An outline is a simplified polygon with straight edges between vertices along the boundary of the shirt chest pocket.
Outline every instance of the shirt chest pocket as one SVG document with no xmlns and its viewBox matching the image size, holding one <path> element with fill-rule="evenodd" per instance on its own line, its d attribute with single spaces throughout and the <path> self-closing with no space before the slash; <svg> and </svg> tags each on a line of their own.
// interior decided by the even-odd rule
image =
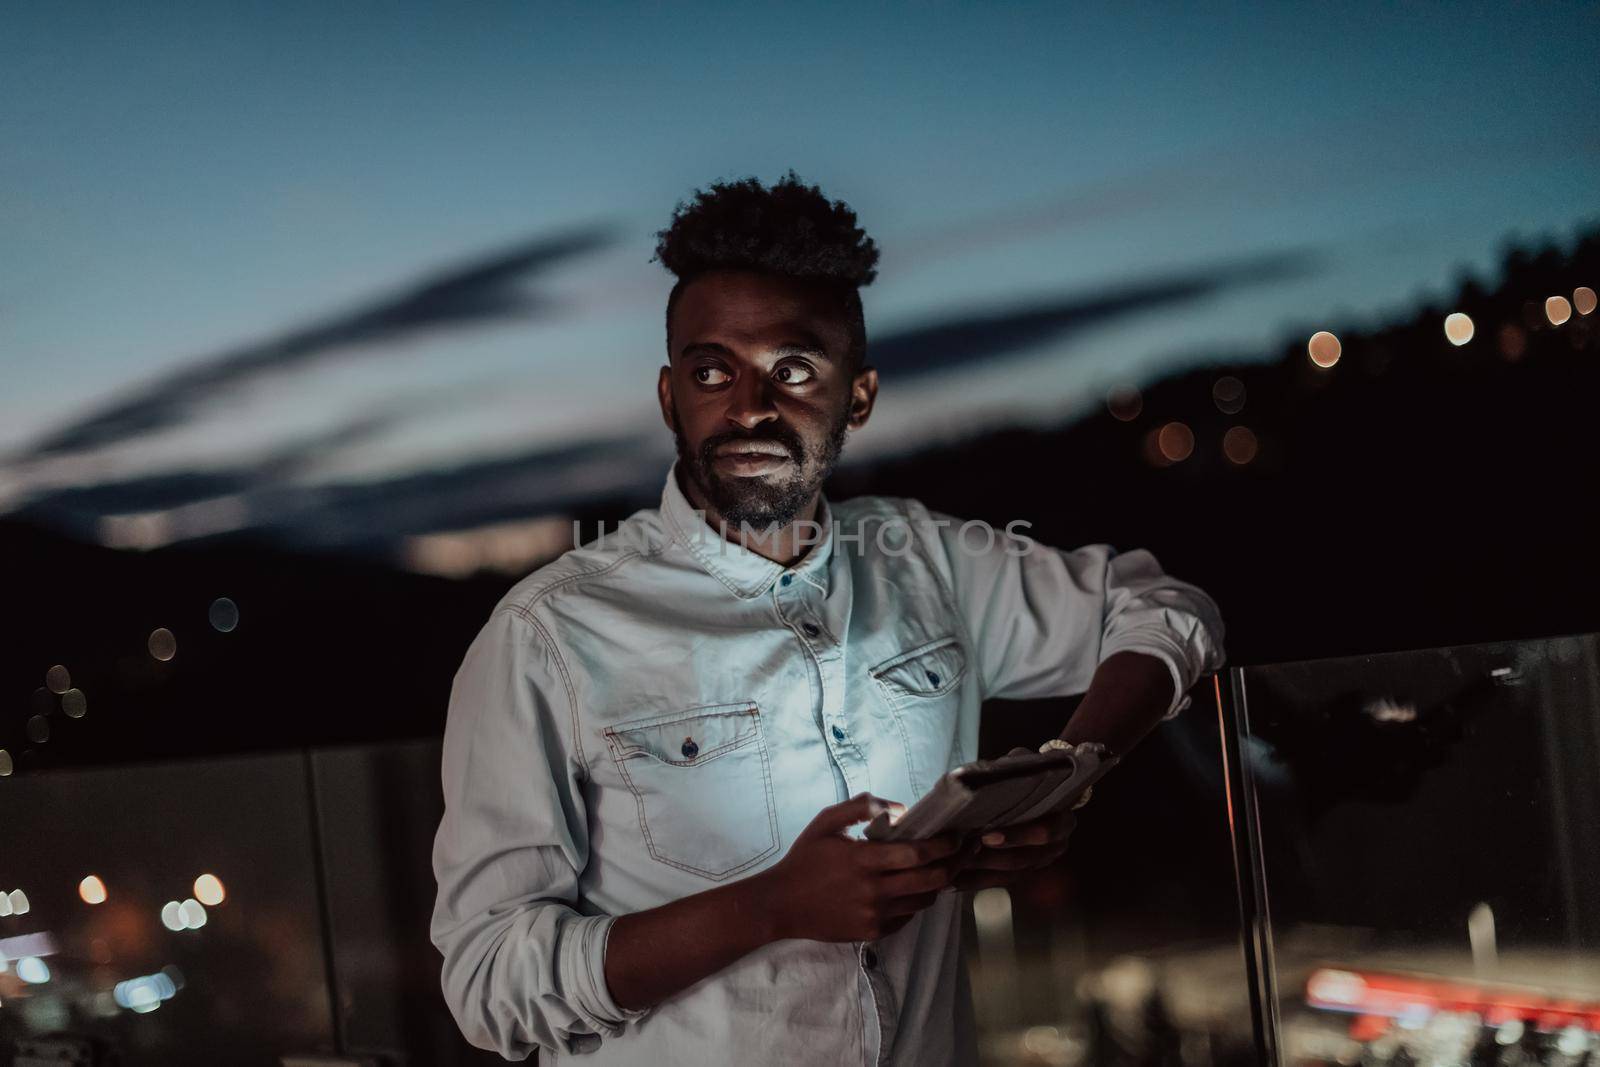
<svg viewBox="0 0 1600 1067">
<path fill-rule="evenodd" d="M 603 730 L 616 767 L 636 801 L 641 830 L 651 856 L 658 861 L 712 880 L 721 880 L 745 870 L 776 852 L 779 846 L 767 750 L 758 707 L 752 701 L 698 707 L 615 725 Z"/>
<path fill-rule="evenodd" d="M 962 683 L 967 672 L 967 652 L 955 636 L 946 636 L 904 651 L 870 668 L 869 674 L 894 717 L 905 751 L 910 782 L 916 797 L 921 797 L 946 770 L 959 762 L 958 730 Z"/>
</svg>

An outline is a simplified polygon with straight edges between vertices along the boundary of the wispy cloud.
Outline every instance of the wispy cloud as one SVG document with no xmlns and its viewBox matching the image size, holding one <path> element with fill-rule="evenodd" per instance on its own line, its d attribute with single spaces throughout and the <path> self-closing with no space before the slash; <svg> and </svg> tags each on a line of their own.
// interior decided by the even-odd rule
<svg viewBox="0 0 1600 1067">
<path fill-rule="evenodd" d="M 363 420 L 294 444 L 259 462 L 217 469 L 188 469 L 42 493 L 14 513 L 16 517 L 72 532 L 83 538 L 146 547 L 240 534 L 300 547 L 389 553 L 405 536 L 553 513 L 615 493 L 637 495 L 657 483 L 672 446 L 665 434 L 626 434 L 469 459 L 449 466 L 364 481 L 300 484 L 287 479 L 308 456 L 381 430 L 377 423 Z M 110 528 L 124 532 L 108 539 Z"/>
<path fill-rule="evenodd" d="M 249 461 L 221 467 L 191 466 L 155 474 L 62 485 L 35 495 L 19 513 L 90 538 L 108 539 L 108 523 L 117 528 L 111 542 L 146 546 L 222 536 L 246 535 L 309 548 L 388 553 L 407 536 L 551 514 L 616 494 L 637 498 L 654 492 L 672 448 L 667 434 L 639 432 L 575 439 L 560 447 L 545 445 L 387 477 L 334 481 L 318 477 L 317 468 L 331 455 L 387 434 L 425 408 L 451 405 L 485 386 L 480 383 L 397 400 L 324 432 L 299 439 Z M 1085 329 L 1211 297 L 1234 288 L 1289 279 L 1314 270 L 1315 260 L 1306 252 L 1289 252 L 1238 260 L 1010 307 L 936 319 L 870 342 L 870 359 L 899 380 L 1010 357 Z M 405 322 L 436 321 L 412 313 Z"/>
<path fill-rule="evenodd" d="M 1308 251 L 1290 251 L 1231 261 L 1213 267 L 1134 281 L 1087 293 L 1079 293 L 994 311 L 987 310 L 941 319 L 868 340 L 868 361 L 884 373 L 904 378 L 1016 355 L 1041 344 L 1120 319 L 1208 298 L 1238 287 L 1279 282 L 1305 276 L 1316 269 L 1316 260 Z"/>
<path fill-rule="evenodd" d="M 528 318 L 554 312 L 555 302 L 526 287 L 528 279 L 562 261 L 609 245 L 614 239 L 608 228 L 593 227 L 531 240 L 434 275 L 416 285 L 370 305 L 291 330 L 278 337 L 201 358 L 173 373 L 140 385 L 87 414 L 53 430 L 8 459 L 11 464 L 100 448 L 182 424 L 212 399 L 257 376 L 301 368 L 311 363 L 370 350 L 371 345 L 423 330 L 473 325 L 511 318 Z"/>
</svg>

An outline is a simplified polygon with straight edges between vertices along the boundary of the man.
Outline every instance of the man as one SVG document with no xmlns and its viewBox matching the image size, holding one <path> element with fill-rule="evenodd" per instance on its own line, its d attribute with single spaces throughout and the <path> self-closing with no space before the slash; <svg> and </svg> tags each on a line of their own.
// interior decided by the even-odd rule
<svg viewBox="0 0 1600 1067">
<path fill-rule="evenodd" d="M 974 759 L 981 701 L 1086 693 L 1061 737 L 1125 750 L 1185 702 L 1184 691 L 1221 663 L 1221 621 L 1206 595 L 1163 574 L 1149 553 L 1092 545 L 1069 552 L 931 512 L 915 500 L 877 497 L 828 502 L 820 492 L 848 433 L 867 424 L 876 394 L 858 288 L 873 281 L 878 251 L 849 208 L 790 175 L 768 189 L 752 178 L 702 191 L 661 234 L 656 256 L 678 277 L 667 304 L 668 363 L 659 371 L 659 407 L 678 445 L 660 504 L 522 579 L 502 600 L 468 651 L 452 689 L 442 762 L 446 809 L 433 852 L 438 891 L 431 936 L 444 956 L 443 991 L 467 1038 L 504 1055 L 599 1064 L 967 1064 L 976 1058 L 960 941 L 960 889 L 999 884 L 1060 857 L 1072 818 L 1044 820 L 977 841 L 867 842 L 858 828 L 891 801 L 910 804 L 950 768 Z"/>
</svg>

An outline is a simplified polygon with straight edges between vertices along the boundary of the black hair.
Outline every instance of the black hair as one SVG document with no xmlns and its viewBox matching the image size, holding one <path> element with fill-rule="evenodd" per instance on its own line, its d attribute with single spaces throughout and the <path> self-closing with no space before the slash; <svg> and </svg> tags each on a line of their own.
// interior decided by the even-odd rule
<svg viewBox="0 0 1600 1067">
<path fill-rule="evenodd" d="M 669 332 L 673 307 L 685 285 L 703 273 L 721 269 L 749 270 L 821 284 L 834 291 L 841 303 L 850 335 L 848 359 L 852 369 L 859 370 L 865 362 L 866 334 L 859 289 L 875 280 L 879 251 L 874 241 L 858 226 L 855 212 L 842 200 L 830 202 L 818 187 L 807 185 L 791 170 L 769 188 L 754 178 L 714 183 L 708 189 L 697 190 L 690 204 L 678 203 L 669 227 L 659 232 L 654 258 L 678 278 L 667 301 L 666 319 Z"/>
</svg>

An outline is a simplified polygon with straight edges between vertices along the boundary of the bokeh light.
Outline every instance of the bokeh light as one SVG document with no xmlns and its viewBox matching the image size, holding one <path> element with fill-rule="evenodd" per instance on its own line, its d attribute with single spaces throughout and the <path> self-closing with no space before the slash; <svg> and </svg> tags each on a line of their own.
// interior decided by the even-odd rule
<svg viewBox="0 0 1600 1067">
<path fill-rule="evenodd" d="M 97 876 L 92 874 L 83 878 L 79 883 L 78 890 L 81 899 L 87 904 L 96 905 L 104 902 L 107 898 L 107 891 L 103 881 Z"/>
<path fill-rule="evenodd" d="M 1157 444 L 1163 458 L 1172 463 L 1182 462 L 1192 454 L 1194 446 L 1194 434 L 1187 425 L 1179 421 L 1166 423 L 1160 430 L 1157 439 Z"/>
<path fill-rule="evenodd" d="M 1593 289 L 1585 286 L 1581 286 L 1574 290 L 1572 301 L 1578 314 L 1586 316 L 1594 312 L 1597 306 L 1597 295 Z"/>
<path fill-rule="evenodd" d="M 138 1013 L 144 1013 L 155 1010 L 162 1002 L 173 997 L 181 985 L 181 978 L 175 981 L 176 968 L 163 968 L 160 973 L 142 976 L 117 983 L 112 993 L 115 1004 Z"/>
<path fill-rule="evenodd" d="M 1142 396 L 1137 388 L 1129 387 L 1120 387 L 1111 390 L 1107 397 L 1107 407 L 1111 414 L 1120 421 L 1132 421 L 1142 412 Z"/>
<path fill-rule="evenodd" d="M 1073 1043 L 1062 1035 L 1058 1027 L 1047 1025 L 1036 1025 L 1028 1028 L 1024 1033 L 1022 1041 L 1022 1049 L 1039 1062 L 1048 1063 L 1073 1063 Z"/>
<path fill-rule="evenodd" d="M 68 717 L 76 719 L 81 718 L 86 714 L 86 696 L 80 689 L 72 688 L 61 695 L 60 701 L 62 710 Z"/>
<path fill-rule="evenodd" d="M 1237 465 L 1246 465 L 1254 460 L 1259 448 L 1256 436 L 1250 429 L 1244 426 L 1233 426 L 1224 434 L 1222 445 L 1224 454 L 1229 461 Z"/>
<path fill-rule="evenodd" d="M 42 715 L 33 715 L 26 721 L 25 732 L 29 740 L 37 744 L 42 744 L 48 742 L 50 735 L 50 727 L 48 719 Z"/>
<path fill-rule="evenodd" d="M 204 926 L 209 918 L 203 905 L 193 898 L 187 898 L 180 906 L 180 914 L 186 929 L 196 930 Z"/>
<path fill-rule="evenodd" d="M 1456 346 L 1462 346 L 1471 341 L 1475 333 L 1475 327 L 1471 318 L 1463 312 L 1456 312 L 1447 316 L 1444 321 L 1444 332 L 1450 343 Z"/>
<path fill-rule="evenodd" d="M 1558 326 L 1562 325 L 1570 319 L 1572 314 L 1572 305 L 1564 296 L 1556 295 L 1546 299 L 1544 307 L 1546 317 L 1551 325 Z"/>
<path fill-rule="evenodd" d="M 64 694 L 71 686 L 70 673 L 64 665 L 58 664 L 51 667 L 46 674 L 46 686 L 50 692 L 57 694 Z"/>
<path fill-rule="evenodd" d="M 147 644 L 150 655 L 161 661 L 169 661 L 174 658 L 176 651 L 176 642 L 175 637 L 171 631 L 163 627 L 155 630 L 150 634 Z"/>
<path fill-rule="evenodd" d="M 1313 363 L 1322 368 L 1330 368 L 1338 362 L 1342 352 L 1341 344 L 1335 335 L 1327 331 L 1320 331 L 1312 335 L 1308 343 L 1308 353 Z"/>
<path fill-rule="evenodd" d="M 28 913 L 31 906 L 27 896 L 23 890 L 19 888 L 11 891 L 7 896 L 7 901 L 9 905 L 11 914 L 20 916 Z"/>
<path fill-rule="evenodd" d="M 1009 928 L 1012 916 L 1012 904 L 1009 893 L 1005 888 L 993 887 L 980 890 L 974 894 L 972 904 L 975 922 L 981 932 L 990 932 Z"/>
<path fill-rule="evenodd" d="M 11 775 L 14 771 L 14 763 L 10 754 L 6 749 L 0 747 L 0 777 L 6 777 Z"/>
<path fill-rule="evenodd" d="M 186 926 L 180 902 L 173 900 L 164 904 L 161 910 L 161 921 L 166 928 L 175 932 L 184 930 Z"/>
<path fill-rule="evenodd" d="M 222 903 L 225 898 L 225 889 L 220 879 L 213 874 L 207 873 L 197 877 L 193 885 L 194 894 L 198 901 L 208 907 L 213 907 Z"/>
<path fill-rule="evenodd" d="M 1245 385 L 1239 378 L 1232 376 L 1224 376 L 1215 382 L 1212 389 L 1213 400 L 1218 409 L 1225 414 L 1236 414 L 1242 410 L 1245 404 Z"/>
<path fill-rule="evenodd" d="M 50 980 L 50 971 L 45 962 L 37 957 L 29 956 L 16 960 L 16 974 L 23 982 L 31 984 L 44 984 Z"/>
<path fill-rule="evenodd" d="M 228 597 L 219 597 L 212 602 L 208 610 L 208 618 L 210 623 L 217 631 L 226 633 L 234 630 L 239 622 L 239 611 L 237 605 Z"/>
<path fill-rule="evenodd" d="M 160 1006 L 160 994 L 147 982 L 138 980 L 131 980 L 119 984 L 114 993 L 114 999 L 120 994 L 120 1003 L 125 1007 L 137 1013 L 149 1013 Z"/>
</svg>

